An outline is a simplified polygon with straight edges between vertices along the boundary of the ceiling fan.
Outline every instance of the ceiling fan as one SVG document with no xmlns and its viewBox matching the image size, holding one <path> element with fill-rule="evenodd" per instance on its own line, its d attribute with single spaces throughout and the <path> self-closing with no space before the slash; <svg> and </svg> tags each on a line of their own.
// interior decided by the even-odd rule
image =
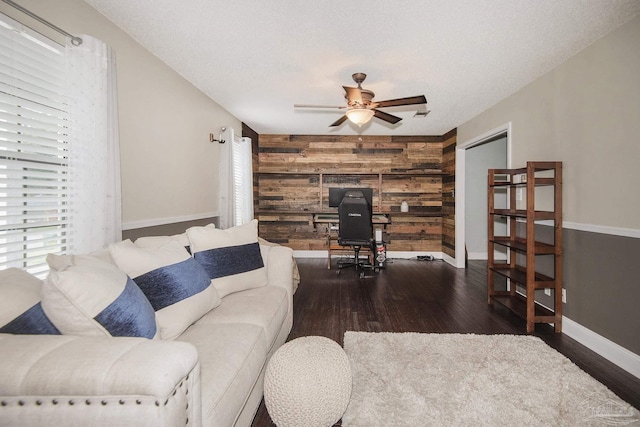
<svg viewBox="0 0 640 427">
<path fill-rule="evenodd" d="M 362 73 L 354 73 L 352 76 L 353 80 L 357 83 L 357 87 L 352 87 L 342 86 L 345 91 L 346 106 L 335 106 L 295 104 L 294 108 L 329 108 L 346 109 L 345 115 L 330 125 L 332 127 L 339 126 L 348 119 L 359 126 L 361 126 L 369 121 L 374 116 L 382 120 L 392 124 L 397 123 L 403 119 L 401 118 L 379 110 L 379 108 L 419 104 L 426 104 L 427 102 L 425 95 L 382 101 L 372 101 L 375 95 L 372 91 L 362 88 L 361 84 L 366 79 L 366 74 Z"/>
</svg>

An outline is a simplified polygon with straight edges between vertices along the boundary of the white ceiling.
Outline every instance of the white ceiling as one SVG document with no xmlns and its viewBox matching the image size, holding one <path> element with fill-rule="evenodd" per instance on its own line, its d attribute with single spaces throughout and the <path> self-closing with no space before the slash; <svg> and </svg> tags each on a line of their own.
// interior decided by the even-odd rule
<svg viewBox="0 0 640 427">
<path fill-rule="evenodd" d="M 462 124 L 555 67 L 595 41 L 640 13 L 640 0 L 336 0 L 264 0 L 155 0 L 151 1 L 85 0 L 228 111 L 259 133 L 288 134 L 440 135 Z M 396 126 L 374 119 L 360 129 L 348 121 L 338 128 L 327 127 L 341 116 L 343 110 L 302 110 L 293 108 L 293 104 L 344 105 L 342 85 L 355 86 L 350 75 L 361 71 L 369 75 L 362 86 L 375 92 L 375 101 L 425 94 L 431 113 L 423 119 L 412 117 L 418 106 L 386 108 L 387 112 L 404 118 Z"/>
</svg>

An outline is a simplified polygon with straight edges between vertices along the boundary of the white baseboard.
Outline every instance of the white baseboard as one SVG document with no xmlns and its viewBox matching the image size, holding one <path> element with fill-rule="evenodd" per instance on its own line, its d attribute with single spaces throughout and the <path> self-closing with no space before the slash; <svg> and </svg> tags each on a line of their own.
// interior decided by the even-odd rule
<svg viewBox="0 0 640 427">
<path fill-rule="evenodd" d="M 468 252 L 467 255 L 468 260 L 484 260 L 484 261 L 488 260 L 488 256 L 486 252 Z M 499 261 L 506 262 L 507 259 L 504 253 L 500 252 L 496 252 L 494 255 L 494 260 Z M 444 260 L 451 264 L 455 266 L 455 259 L 453 258 L 449 261 L 443 257 Z"/>
<path fill-rule="evenodd" d="M 461 263 L 461 265 L 457 265 L 456 263 L 456 259 L 450 256 L 445 253 L 443 253 L 442 256 L 443 261 L 444 261 L 453 266 L 457 268 L 464 268 L 464 262 Z"/>
<path fill-rule="evenodd" d="M 638 378 L 640 378 L 640 356 L 596 333 L 564 316 L 562 317 L 563 326 L 562 329 L 565 334 L 628 372 Z"/>
<path fill-rule="evenodd" d="M 410 259 L 415 258 L 418 256 L 432 256 L 436 259 L 443 259 L 443 252 L 434 252 L 412 251 L 387 251 L 387 259 Z M 327 258 L 327 250 L 294 250 L 294 258 Z M 335 255 L 332 257 L 339 257 L 342 255 Z"/>
<path fill-rule="evenodd" d="M 408 259 L 415 258 L 418 256 L 431 256 L 438 260 L 443 258 L 443 252 L 435 252 L 413 251 L 387 251 L 387 258 L 394 259 L 392 258 L 401 259 Z"/>
</svg>

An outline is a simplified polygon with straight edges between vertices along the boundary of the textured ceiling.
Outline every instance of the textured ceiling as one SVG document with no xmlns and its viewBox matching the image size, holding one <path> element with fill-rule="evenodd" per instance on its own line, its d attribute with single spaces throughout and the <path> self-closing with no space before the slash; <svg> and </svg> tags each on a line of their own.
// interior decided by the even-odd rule
<svg viewBox="0 0 640 427">
<path fill-rule="evenodd" d="M 640 0 L 368 0 L 277 1 L 225 0 L 155 0 L 151 1 L 85 0 L 91 5 L 219 104 L 259 133 L 303 134 L 440 135 L 462 124 L 555 67 L 595 41 L 640 13 Z M 364 71 L 368 76 L 363 86 L 375 92 L 375 101 L 425 94 L 431 114 L 423 118 L 413 118 L 416 107 L 394 107 L 383 110 L 403 118 L 397 125 L 390 125 L 375 119 L 360 128 L 348 122 L 337 128 L 327 127 L 341 116 L 342 110 L 302 110 L 293 108 L 293 104 L 344 105 L 342 85 L 354 86 L 351 74 Z"/>
</svg>

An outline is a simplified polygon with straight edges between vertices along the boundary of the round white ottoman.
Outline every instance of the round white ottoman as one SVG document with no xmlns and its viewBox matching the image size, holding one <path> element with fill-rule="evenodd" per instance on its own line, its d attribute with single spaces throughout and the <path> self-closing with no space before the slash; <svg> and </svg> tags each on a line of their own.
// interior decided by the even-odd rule
<svg viewBox="0 0 640 427">
<path fill-rule="evenodd" d="M 298 338 L 286 343 L 275 352 L 267 366 L 264 382 L 264 395 L 266 407 L 274 423 L 280 427 L 301 427 L 332 426 L 342 417 L 348 405 L 352 388 L 352 378 L 350 365 L 345 352 L 337 343 L 330 339 L 318 336 L 311 336 Z"/>
</svg>

